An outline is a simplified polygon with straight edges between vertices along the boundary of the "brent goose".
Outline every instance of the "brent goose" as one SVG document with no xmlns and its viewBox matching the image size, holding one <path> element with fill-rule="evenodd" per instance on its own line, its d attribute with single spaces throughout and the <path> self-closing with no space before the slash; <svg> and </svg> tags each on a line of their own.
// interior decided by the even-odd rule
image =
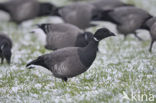
<svg viewBox="0 0 156 103">
<path fill-rule="evenodd" d="M 77 27 L 71 24 L 65 23 L 61 23 L 57 24 L 41 24 L 37 26 L 42 29 L 45 33 L 46 37 L 46 43 L 45 48 L 47 49 L 54 50 L 66 47 L 75 47 L 73 46 L 79 47 L 83 47 L 87 45 L 93 36 L 92 33 L 88 32 L 85 32 Z"/>
<path fill-rule="evenodd" d="M 38 65 L 44 67 L 52 72 L 55 77 L 60 78 L 65 81 L 67 81 L 68 78 L 71 78 L 80 74 L 86 71 L 92 64 L 96 57 L 96 54 L 98 50 L 98 45 L 101 40 L 108 37 L 113 36 L 115 35 L 107 29 L 106 28 L 102 28 L 97 30 L 94 36 L 87 46 L 85 47 L 70 47 L 59 49 L 51 53 L 40 56 L 36 59 L 30 62 L 25 66 L 28 67 L 31 65 Z"/>
<path fill-rule="evenodd" d="M 18 24 L 22 23 L 24 21 L 35 18 L 35 17 L 42 16 L 51 15 L 51 14 L 55 8 L 56 7 L 52 4 L 47 2 L 44 3 L 43 1 L 43 3 L 39 2 L 36 0 L 11 0 L 9 1 L 0 3 L 0 10 L 2 10 L 8 13 L 10 16 L 11 21 L 12 21 Z"/>
<path fill-rule="evenodd" d="M 63 20 L 67 23 L 69 23 L 77 26 L 82 29 L 85 29 L 92 26 L 96 26 L 91 24 L 90 24 L 92 17 L 92 16 L 94 13 L 95 11 L 96 13 L 96 8 L 92 5 L 86 2 L 75 2 L 69 5 L 67 5 L 63 7 L 58 7 L 53 14 L 54 15 L 62 17 Z"/>
<path fill-rule="evenodd" d="M 99 18 L 96 18 L 96 20 L 100 20 L 109 21 L 116 24 L 117 25 L 117 29 L 119 32 L 120 33 L 124 35 L 125 38 L 128 34 L 133 33 L 139 40 L 143 40 L 137 35 L 136 30 L 140 28 L 141 28 L 144 23 L 145 22 L 150 18 L 152 17 L 148 12 L 142 9 L 136 7 L 130 6 L 122 6 L 124 7 L 119 7 L 112 10 L 110 10 L 102 11 L 101 14 Z"/>
</svg>

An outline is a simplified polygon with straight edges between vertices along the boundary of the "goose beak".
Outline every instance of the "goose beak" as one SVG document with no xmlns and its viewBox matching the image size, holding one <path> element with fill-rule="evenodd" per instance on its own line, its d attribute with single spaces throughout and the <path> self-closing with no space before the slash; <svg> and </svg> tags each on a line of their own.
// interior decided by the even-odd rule
<svg viewBox="0 0 156 103">
<path fill-rule="evenodd" d="M 115 34 L 111 32 L 110 35 L 113 36 L 117 36 Z"/>
<path fill-rule="evenodd" d="M 30 62 L 25 66 L 29 69 L 34 68 L 30 66 L 32 65 L 36 65 L 34 64 L 38 61 L 36 60 L 34 60 Z"/>
</svg>

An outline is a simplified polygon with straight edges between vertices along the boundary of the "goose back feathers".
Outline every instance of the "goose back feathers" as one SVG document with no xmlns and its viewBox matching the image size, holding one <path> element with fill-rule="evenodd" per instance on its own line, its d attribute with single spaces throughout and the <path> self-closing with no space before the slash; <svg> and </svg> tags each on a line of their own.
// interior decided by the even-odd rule
<svg viewBox="0 0 156 103">
<path fill-rule="evenodd" d="M 46 41 L 47 43 L 45 47 L 48 49 L 54 50 L 66 47 L 72 47 L 76 46 L 79 47 L 83 47 L 87 45 L 93 36 L 92 33 L 82 31 L 82 30 L 75 26 L 70 24 L 65 23 L 61 23 L 59 24 L 41 24 L 39 27 L 45 32 L 46 36 Z"/>
<path fill-rule="evenodd" d="M 83 2 L 78 2 L 71 4 L 61 8 L 58 10 L 59 15 L 61 16 L 66 23 L 69 23 L 77 26 L 82 29 L 86 29 L 86 28 L 91 26 L 90 22 L 92 17 L 92 13 L 95 11 L 95 7 L 93 5 Z"/>
</svg>

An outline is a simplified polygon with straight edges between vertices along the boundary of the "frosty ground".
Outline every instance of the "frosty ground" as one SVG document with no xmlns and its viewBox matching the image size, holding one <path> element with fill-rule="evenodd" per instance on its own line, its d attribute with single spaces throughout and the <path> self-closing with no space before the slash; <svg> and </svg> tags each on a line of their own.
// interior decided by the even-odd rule
<svg viewBox="0 0 156 103">
<path fill-rule="evenodd" d="M 44 68 L 38 67 L 33 68 L 35 69 L 30 70 L 25 67 L 26 63 L 39 56 L 46 53 L 52 52 L 45 49 L 43 44 L 36 38 L 36 34 L 29 33 L 34 28 L 34 24 L 46 22 L 55 22 L 59 19 L 49 17 L 47 18 L 42 18 L 29 21 L 18 27 L 13 23 L 7 23 L 6 21 L 2 21 L 0 27 L 0 31 L 8 34 L 12 38 L 14 43 L 12 52 L 13 52 L 12 62 L 10 66 L 6 64 L 0 66 L 0 103 L 54 103 L 65 103 L 63 102 L 72 103 L 77 103 L 75 102 L 84 103 L 98 103 L 102 102 L 107 103 L 126 103 L 132 102 L 137 103 L 141 101 L 134 101 L 121 98 L 124 96 L 123 91 L 130 97 L 132 93 L 141 94 L 148 94 L 148 98 L 150 94 L 156 95 L 156 45 L 153 46 L 153 53 L 148 52 L 150 41 L 150 37 L 148 32 L 139 30 L 138 35 L 144 39 L 144 41 L 139 41 L 132 35 L 128 36 L 128 37 L 125 41 L 122 35 L 118 35 L 114 37 L 109 38 L 102 41 L 99 46 L 99 51 L 95 61 L 88 71 L 76 77 L 72 78 L 66 83 L 59 79 L 53 77 L 51 72 L 50 72 Z M 113 24 L 105 22 L 106 23 L 100 23 L 100 26 L 88 29 L 88 31 L 95 32 L 96 29 L 102 27 L 106 27 L 108 28 L 117 34 L 115 27 Z M 148 103 L 150 101 L 143 101 Z M 62 3 L 66 2 L 64 0 Z M 153 9 L 150 10 L 153 11 Z"/>
</svg>

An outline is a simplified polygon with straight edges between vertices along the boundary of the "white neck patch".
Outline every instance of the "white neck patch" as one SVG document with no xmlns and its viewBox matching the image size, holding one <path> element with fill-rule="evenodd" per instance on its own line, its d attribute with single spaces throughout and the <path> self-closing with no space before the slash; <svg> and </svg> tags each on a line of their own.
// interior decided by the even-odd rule
<svg viewBox="0 0 156 103">
<path fill-rule="evenodd" d="M 94 40 L 98 42 L 99 40 L 95 37 L 93 37 Z"/>
</svg>

